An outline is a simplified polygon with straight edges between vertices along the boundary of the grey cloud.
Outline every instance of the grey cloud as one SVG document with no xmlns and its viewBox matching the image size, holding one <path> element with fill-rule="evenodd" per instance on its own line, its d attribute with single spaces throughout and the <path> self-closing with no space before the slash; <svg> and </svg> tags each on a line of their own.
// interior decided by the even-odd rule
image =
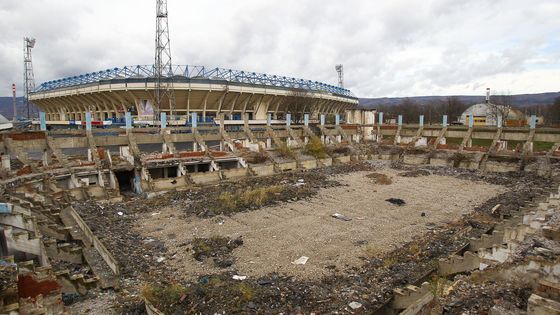
<svg viewBox="0 0 560 315">
<path fill-rule="evenodd" d="M 504 75 L 514 77 L 534 76 L 535 67 L 555 69 L 541 79 L 549 83 L 552 76 L 560 76 L 560 63 L 558 51 L 548 47 L 558 47 L 560 4 L 554 0 L 534 0 L 529 8 L 524 0 L 484 1 L 429 0 L 421 1 L 299 0 L 269 1 L 249 0 L 229 1 L 225 0 L 188 2 L 177 0 L 169 0 L 171 37 L 174 63 L 217 66 L 299 77 L 331 83 L 336 83 L 335 64 L 344 63 L 347 86 L 360 96 L 404 96 L 413 94 L 454 93 L 480 93 L 481 84 L 505 84 L 497 78 Z M 22 37 L 29 34 L 39 39 L 34 54 L 36 78 L 41 81 L 119 66 L 153 62 L 154 0 L 84 1 L 40 0 L 3 0 L 0 9 L 0 95 L 9 95 L 9 83 L 22 81 Z M 511 92 L 534 92 L 535 81 L 517 87 Z"/>
</svg>

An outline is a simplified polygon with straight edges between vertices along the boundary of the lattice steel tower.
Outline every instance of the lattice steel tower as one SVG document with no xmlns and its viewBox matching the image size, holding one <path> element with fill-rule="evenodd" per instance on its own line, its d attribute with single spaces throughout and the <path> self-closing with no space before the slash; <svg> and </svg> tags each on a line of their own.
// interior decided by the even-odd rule
<svg viewBox="0 0 560 315">
<path fill-rule="evenodd" d="M 32 56 L 31 52 L 32 48 L 34 48 L 36 41 L 34 38 L 27 38 L 27 36 L 24 40 L 24 96 L 25 102 L 27 109 L 27 118 L 30 118 L 29 93 L 35 90 L 35 84 L 33 68 L 32 61 Z"/>
<path fill-rule="evenodd" d="M 168 18 L 167 0 L 156 0 L 156 19 L 155 62 L 154 66 L 155 84 L 155 98 L 156 102 L 154 110 L 154 120 L 159 120 L 160 114 L 164 99 L 167 97 L 169 102 L 170 116 L 173 117 L 175 110 L 175 97 L 173 89 L 173 74 L 169 33 Z"/>
<path fill-rule="evenodd" d="M 343 65 L 341 64 L 337 65 L 336 64 L 335 68 L 338 74 L 338 81 L 339 87 L 343 88 L 344 86 L 344 80 Z"/>
</svg>

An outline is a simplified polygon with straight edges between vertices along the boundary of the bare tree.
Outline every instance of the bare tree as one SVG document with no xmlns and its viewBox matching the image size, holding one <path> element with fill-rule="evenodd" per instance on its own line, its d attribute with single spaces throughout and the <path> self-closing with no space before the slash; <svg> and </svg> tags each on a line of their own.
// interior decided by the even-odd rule
<svg viewBox="0 0 560 315">
<path fill-rule="evenodd" d="M 310 96 L 308 91 L 300 89 L 292 89 L 288 97 L 290 100 L 289 104 L 286 109 L 286 113 L 287 112 L 291 113 L 292 120 L 297 124 L 301 123 L 305 114 L 307 110 L 311 108 L 310 103 L 313 100 Z"/>
<path fill-rule="evenodd" d="M 488 117 L 494 120 L 496 126 L 498 122 L 498 117 L 501 117 L 504 126 L 505 126 L 510 111 L 513 105 L 513 98 L 510 93 L 502 93 L 498 95 L 492 95 L 488 104 L 488 111 L 489 109 Z"/>
</svg>

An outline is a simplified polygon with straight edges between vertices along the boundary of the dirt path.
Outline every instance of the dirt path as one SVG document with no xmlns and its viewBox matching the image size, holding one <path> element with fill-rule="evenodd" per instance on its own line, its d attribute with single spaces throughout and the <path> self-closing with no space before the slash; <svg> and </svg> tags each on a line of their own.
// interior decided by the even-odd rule
<svg viewBox="0 0 560 315">
<path fill-rule="evenodd" d="M 342 186 L 322 189 L 316 196 L 308 200 L 286 203 L 228 217 L 216 217 L 208 219 L 190 217 L 186 220 L 180 218 L 183 211 L 177 206 L 154 210 L 155 215 L 148 213 L 137 222 L 137 229 L 141 234 L 163 241 L 168 249 L 168 264 L 172 264 L 187 281 L 200 275 L 218 273 L 225 271 L 214 267 L 211 262 L 201 263 L 193 259 L 188 243 L 195 237 L 211 237 L 217 235 L 235 238 L 242 235 L 244 244 L 233 251 L 236 262 L 229 270 L 235 270 L 237 274 L 257 277 L 276 272 L 304 279 L 317 279 L 329 274 L 332 268 L 343 270 L 361 265 L 364 257 L 371 258 L 424 234 L 429 231 L 426 225 L 443 223 L 457 219 L 478 205 L 507 190 L 501 186 L 435 175 L 408 178 L 396 176 L 399 171 L 386 169 L 379 172 L 390 176 L 393 184 L 385 185 L 375 184 L 373 179 L 366 177 L 372 172 L 358 172 L 336 176 L 332 178 L 341 182 Z M 407 204 L 401 207 L 385 202 L 387 198 L 401 198 Z M 309 260 L 304 266 L 290 263 L 301 256 L 308 256 Z M 343 221 L 330 217 L 334 213 L 340 213 L 353 220 Z"/>
</svg>

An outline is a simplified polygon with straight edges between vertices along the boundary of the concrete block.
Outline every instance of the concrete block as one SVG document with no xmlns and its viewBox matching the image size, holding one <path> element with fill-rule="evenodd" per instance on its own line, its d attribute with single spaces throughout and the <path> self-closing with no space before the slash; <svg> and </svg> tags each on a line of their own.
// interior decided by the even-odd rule
<svg viewBox="0 0 560 315">
<path fill-rule="evenodd" d="M 309 159 L 307 160 L 303 160 L 299 161 L 299 167 L 306 170 L 311 169 L 317 168 L 317 160 L 315 159 Z"/>
<path fill-rule="evenodd" d="M 398 310 L 401 309 L 405 309 L 426 295 L 430 293 L 430 285 L 428 282 L 424 282 L 421 287 L 410 285 L 403 288 L 399 288 L 393 289 L 393 300 L 391 303 L 391 307 Z"/>
<path fill-rule="evenodd" d="M 189 173 L 189 175 L 192 181 L 196 184 L 206 184 L 219 182 L 221 180 L 219 172 L 203 172 L 205 173 L 199 172 L 201 173 Z"/>
<path fill-rule="evenodd" d="M 236 168 L 238 169 L 234 169 L 222 170 L 222 178 L 227 179 L 229 179 L 240 178 L 248 176 L 248 169 L 246 168 Z"/>
<path fill-rule="evenodd" d="M 475 254 L 471 252 L 467 251 L 463 256 L 458 256 L 454 255 L 446 259 L 440 259 L 438 263 L 438 273 L 442 276 L 446 276 L 473 270 L 478 269 L 480 266 L 481 259 Z"/>
<path fill-rule="evenodd" d="M 479 238 L 474 239 L 470 239 L 469 250 L 475 252 L 482 248 L 490 248 L 497 244 L 502 244 L 504 241 L 504 231 L 499 231 L 495 230 L 490 234 L 484 234 Z"/>
<path fill-rule="evenodd" d="M 429 164 L 431 165 L 438 166 L 449 166 L 449 163 L 447 159 L 445 158 L 430 158 Z"/>
<path fill-rule="evenodd" d="M 320 165 L 324 167 L 327 167 L 332 165 L 333 163 L 333 159 L 331 158 L 326 158 L 322 159 L 319 159 L 317 160 Z"/>
<path fill-rule="evenodd" d="M 295 161 L 291 162 L 287 162 L 279 163 L 276 164 L 279 170 L 282 171 L 287 171 L 296 170 L 297 168 L 297 162 Z"/>
<path fill-rule="evenodd" d="M 426 164 L 429 160 L 428 156 L 423 154 L 419 155 L 404 154 L 403 161 L 406 164 L 415 165 L 419 165 Z"/>
<path fill-rule="evenodd" d="M 342 164 L 349 163 L 351 160 L 350 156 L 339 156 L 334 158 L 333 161 L 334 164 Z"/>
<path fill-rule="evenodd" d="M 267 176 L 275 174 L 274 167 L 274 165 L 272 164 L 267 164 L 263 165 L 251 165 L 249 166 L 252 172 L 258 176 Z"/>
<path fill-rule="evenodd" d="M 556 314 L 560 314 L 560 302 L 545 298 L 540 296 L 536 294 L 532 294 L 529 299 L 528 304 L 527 311 L 527 315 L 543 315 Z"/>
</svg>

